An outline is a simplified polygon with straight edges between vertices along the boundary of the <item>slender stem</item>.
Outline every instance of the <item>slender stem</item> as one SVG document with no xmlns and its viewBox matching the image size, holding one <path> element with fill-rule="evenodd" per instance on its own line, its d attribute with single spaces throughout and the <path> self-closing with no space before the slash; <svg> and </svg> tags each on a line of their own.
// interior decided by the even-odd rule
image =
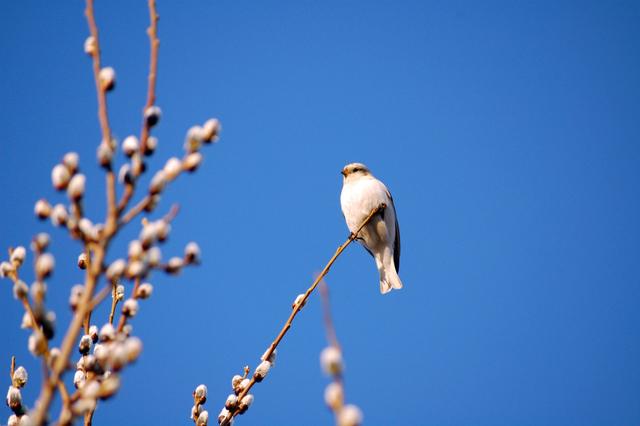
<svg viewBox="0 0 640 426">
<path fill-rule="evenodd" d="M 11 358 L 10 371 L 10 377 L 12 385 L 13 383 L 13 377 L 15 370 L 15 366 L 16 362 L 15 360 L 15 356 L 12 356 Z"/>
<path fill-rule="evenodd" d="M 158 60 L 159 40 L 157 36 L 157 25 L 159 17 L 156 10 L 155 0 L 148 0 L 149 15 L 150 23 L 147 32 L 150 43 L 150 58 L 148 80 L 147 100 L 143 110 L 143 121 L 140 139 L 141 147 L 140 152 L 144 154 L 146 150 L 146 145 L 150 129 L 148 121 L 144 117 L 145 111 L 155 103 L 155 92 Z"/>
<path fill-rule="evenodd" d="M 303 297 L 299 302 L 295 304 L 291 313 L 281 330 L 262 357 L 263 361 L 269 359 L 290 328 L 294 319 L 311 294 L 326 275 L 333 264 L 340 255 L 351 243 L 357 239 L 360 232 L 370 221 L 376 214 L 386 208 L 386 204 L 382 204 L 372 210 L 356 230 L 355 232 L 352 232 L 345 242 L 339 247 L 309 288 L 308 288 Z M 228 425 L 232 418 L 239 414 L 239 409 L 230 410 L 224 419 L 221 420 L 221 426 Z M 242 390 L 238 396 L 238 401 L 241 401 L 243 397 L 247 395 L 256 382 L 253 376 L 248 385 Z"/>
</svg>

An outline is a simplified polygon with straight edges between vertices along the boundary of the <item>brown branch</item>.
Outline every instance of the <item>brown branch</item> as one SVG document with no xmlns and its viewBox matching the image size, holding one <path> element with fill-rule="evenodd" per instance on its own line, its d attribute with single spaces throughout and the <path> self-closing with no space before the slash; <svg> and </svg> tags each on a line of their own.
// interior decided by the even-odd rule
<svg viewBox="0 0 640 426">
<path fill-rule="evenodd" d="M 331 346 L 335 347 L 340 350 L 341 349 L 333 323 L 331 312 L 330 302 L 329 297 L 329 291 L 328 286 L 324 280 L 321 280 L 319 291 L 321 296 L 323 308 L 324 323 L 327 336 L 327 339 Z"/>
<path fill-rule="evenodd" d="M 354 232 L 352 232 L 345 242 L 339 247 L 309 288 L 305 292 L 303 297 L 295 304 L 291 313 L 284 325 L 275 339 L 262 357 L 262 360 L 268 360 L 291 327 L 293 320 L 305 304 L 311 294 L 326 275 L 333 264 L 340 255 L 351 243 L 357 239 L 360 232 L 370 221 L 375 215 L 386 208 L 386 204 L 381 204 L 373 209 Z M 221 426 L 229 425 L 230 420 L 239 413 L 239 409 L 235 408 L 228 411 L 227 415 L 220 422 Z M 249 383 L 240 393 L 237 398 L 239 402 L 247 395 L 252 387 L 256 382 L 255 377 L 252 377 Z"/>
<path fill-rule="evenodd" d="M 143 110 L 143 121 L 140 139 L 140 151 L 143 155 L 146 151 L 146 145 L 150 129 L 149 123 L 145 116 L 147 109 L 155 104 L 155 92 L 158 60 L 159 40 L 157 36 L 157 26 L 159 17 L 156 10 L 155 0 L 148 0 L 150 24 L 147 30 L 150 43 L 150 58 L 148 80 L 147 100 Z"/>
<path fill-rule="evenodd" d="M 112 296 L 112 300 L 109 317 L 109 323 L 112 324 L 114 319 L 115 311 L 118 302 L 117 295 L 117 286 L 114 282 L 110 285 L 112 286 L 112 290 L 111 292 Z"/>
<path fill-rule="evenodd" d="M 122 217 L 119 222 L 119 227 L 128 223 L 140 213 L 144 210 L 151 200 L 151 195 L 147 195 L 141 200 L 125 214 Z"/>
</svg>

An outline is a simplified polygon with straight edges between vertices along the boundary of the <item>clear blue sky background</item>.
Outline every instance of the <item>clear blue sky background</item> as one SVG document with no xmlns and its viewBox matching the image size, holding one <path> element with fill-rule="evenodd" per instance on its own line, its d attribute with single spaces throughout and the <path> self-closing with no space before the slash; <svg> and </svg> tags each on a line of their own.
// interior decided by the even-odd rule
<svg viewBox="0 0 640 426">
<path fill-rule="evenodd" d="M 170 187 L 155 218 L 177 200 L 183 205 L 164 255 L 177 254 L 191 238 L 201 243 L 205 263 L 175 279 L 158 275 L 153 299 L 143 304 L 134 325 L 146 346 L 140 362 L 125 372 L 122 391 L 96 411 L 96 424 L 188 424 L 192 389 L 201 382 L 209 385 L 209 411 L 216 415 L 230 389 L 231 376 L 257 361 L 289 313 L 290 303 L 348 234 L 339 207 L 342 165 L 356 160 L 368 164 L 393 192 L 402 231 L 402 291 L 380 296 L 374 262 L 360 246 L 349 247 L 329 275 L 336 326 L 346 356 L 347 399 L 361 406 L 368 425 L 628 425 L 640 423 L 640 198 L 640 7 L 637 2 L 311 1 L 251 2 L 229 1 L 161 2 L 158 102 L 165 113 L 156 133 L 161 145 L 150 166 L 159 168 L 168 156 L 180 153 L 186 128 L 215 115 L 225 126 L 221 143 L 208 149 L 202 170 Z M 27 244 L 34 231 L 51 230 L 59 268 L 50 283 L 49 305 L 56 308 L 60 325 L 70 319 L 66 303 L 70 287 L 82 278 L 74 264 L 79 245 L 32 217 L 33 202 L 41 196 L 60 201 L 50 186 L 50 169 L 69 149 L 79 152 L 91 189 L 88 212 L 96 219 L 103 217 L 103 178 L 94 161 L 99 132 L 90 60 L 81 51 L 87 32 L 82 1 L 56 3 L 0 2 L 0 180 L 2 187 L 0 246 Z M 327 425 L 333 421 L 321 398 L 327 380 L 319 371 L 318 354 L 325 344 L 319 297 L 314 295 L 282 345 L 277 365 L 267 380 L 255 388 L 255 403 L 239 425 Z M 138 131 L 145 94 L 148 57 L 146 2 L 112 1 L 97 4 L 105 64 L 116 67 L 119 87 L 109 98 L 113 130 L 121 138 Z M 22 312 L 5 281 L 0 296 L 0 364 L 8 369 L 12 352 L 36 379 L 40 367 L 26 350 L 27 332 L 18 329 Z M 112 259 L 138 231 L 133 225 L 113 247 Z M 35 378 L 26 388 L 25 397 L 32 403 L 39 388 Z"/>
</svg>

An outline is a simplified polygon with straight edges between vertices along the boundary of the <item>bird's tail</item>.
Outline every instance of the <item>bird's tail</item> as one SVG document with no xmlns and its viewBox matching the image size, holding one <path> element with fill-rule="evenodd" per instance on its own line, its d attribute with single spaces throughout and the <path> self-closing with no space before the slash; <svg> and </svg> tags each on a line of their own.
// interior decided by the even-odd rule
<svg viewBox="0 0 640 426">
<path fill-rule="evenodd" d="M 400 289 L 404 286 L 397 273 L 392 255 L 386 250 L 381 260 L 376 258 L 376 261 L 380 275 L 380 290 L 381 294 L 385 294 L 389 292 L 393 289 Z"/>
</svg>

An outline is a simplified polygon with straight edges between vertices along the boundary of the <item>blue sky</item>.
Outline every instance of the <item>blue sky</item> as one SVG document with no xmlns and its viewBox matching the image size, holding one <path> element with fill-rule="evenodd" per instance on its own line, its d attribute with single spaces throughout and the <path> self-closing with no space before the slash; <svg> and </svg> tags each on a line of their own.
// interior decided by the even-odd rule
<svg viewBox="0 0 640 426">
<path fill-rule="evenodd" d="M 290 305 L 348 234 L 339 207 L 342 165 L 354 161 L 365 162 L 394 194 L 402 233 L 402 291 L 380 296 L 374 262 L 361 247 L 350 246 L 328 275 L 337 330 L 346 360 L 347 399 L 363 408 L 366 425 L 628 425 L 640 422 L 640 270 L 639 266 L 640 216 L 640 7 L 636 2 L 304 1 L 261 2 L 199 1 L 187 4 L 160 0 L 160 61 L 157 94 L 164 116 L 155 133 L 161 144 L 150 165 L 159 168 L 170 155 L 180 155 L 185 129 L 215 115 L 225 128 L 219 145 L 208 148 L 202 169 L 170 186 L 156 217 L 177 201 L 182 207 L 163 252 L 169 257 L 194 238 L 202 247 L 204 264 L 175 278 L 156 276 L 154 297 L 143 304 L 133 327 L 146 346 L 139 362 L 125 373 L 122 391 L 96 411 L 95 424 L 188 424 L 192 390 L 201 382 L 209 386 L 209 412 L 217 414 L 230 389 L 229 380 L 247 364 L 254 365 L 288 315 Z M 32 2 L 0 2 L 0 175 L 4 207 L 0 212 L 0 246 L 27 244 L 34 232 L 51 231 L 58 267 L 49 285 L 49 301 L 63 330 L 70 316 L 66 304 L 70 287 L 82 278 L 74 263 L 79 247 L 61 231 L 35 221 L 31 211 L 37 198 L 61 199 L 50 187 L 50 168 L 69 150 L 77 151 L 90 188 L 88 214 L 103 217 L 103 177 L 94 160 L 100 137 L 90 62 L 81 49 L 87 33 L 82 1 L 62 2 L 51 8 Z M 238 425 L 324 425 L 333 422 L 321 399 L 327 380 L 319 370 L 318 356 L 325 343 L 319 296 L 313 296 L 282 345 L 275 370 L 255 391 L 255 403 Z M 146 2 L 110 1 L 96 5 L 105 65 L 116 68 L 119 86 L 108 98 L 113 131 L 120 139 L 138 131 L 145 96 L 148 54 Z M 0 295 L 0 363 L 8 368 L 11 353 L 32 373 L 24 395 L 31 403 L 37 394 L 39 366 L 26 350 L 27 333 L 18 328 L 22 314 L 7 281 Z M 118 258 L 138 230 L 132 225 L 113 246 L 110 259 Z"/>
</svg>

